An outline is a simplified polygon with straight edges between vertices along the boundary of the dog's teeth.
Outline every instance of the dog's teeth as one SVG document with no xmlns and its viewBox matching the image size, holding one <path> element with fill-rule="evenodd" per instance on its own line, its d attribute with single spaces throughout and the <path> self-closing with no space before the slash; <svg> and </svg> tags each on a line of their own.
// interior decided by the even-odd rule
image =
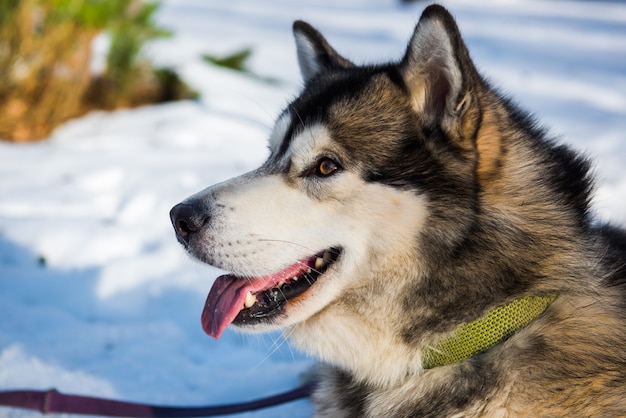
<svg viewBox="0 0 626 418">
<path fill-rule="evenodd" d="M 298 276 L 295 276 L 291 278 L 291 281 L 297 281 L 298 280 Z"/>
<path fill-rule="evenodd" d="M 317 270 L 321 269 L 324 265 L 324 259 L 320 257 L 317 257 L 315 261 L 315 269 Z"/>
<path fill-rule="evenodd" d="M 308 275 L 309 274 L 313 271 L 312 270 L 310 267 L 307 271 Z"/>
<path fill-rule="evenodd" d="M 253 295 L 249 290 L 246 295 L 246 297 L 244 303 L 245 308 L 249 308 L 252 306 L 253 306 L 257 299 L 256 295 Z"/>
</svg>

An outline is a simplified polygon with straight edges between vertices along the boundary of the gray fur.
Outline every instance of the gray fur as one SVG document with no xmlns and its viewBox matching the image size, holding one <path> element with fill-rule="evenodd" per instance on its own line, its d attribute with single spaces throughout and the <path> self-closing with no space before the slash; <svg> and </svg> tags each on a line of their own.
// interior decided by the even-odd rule
<svg viewBox="0 0 626 418">
<path fill-rule="evenodd" d="M 488 85 L 477 72 L 451 14 L 437 5 L 426 8 L 401 60 L 382 65 L 358 67 L 339 55 L 315 29 L 300 21 L 294 25 L 299 60 L 306 83 L 303 92 L 285 110 L 271 138 L 271 156 L 260 169 L 202 192 L 174 208 L 171 215 L 179 238 L 192 255 L 233 272 L 231 277 L 252 281 L 330 247 L 338 252 L 337 260 L 304 293 L 286 302 L 265 319 L 250 323 L 234 320 L 238 328 L 259 330 L 285 328 L 294 345 L 321 359 L 320 386 L 313 398 L 319 417 L 585 416 L 622 416 L 626 409 L 626 232 L 612 226 L 595 226 L 588 212 L 592 183 L 588 159 L 555 142 L 526 115 Z M 421 369 L 421 352 L 462 324 L 483 316 L 487 311 L 528 294 L 555 293 L 559 296 L 539 318 L 497 346 L 466 361 L 427 370 Z M 318 167 L 329 160 L 336 165 L 332 175 L 321 175 Z"/>
</svg>

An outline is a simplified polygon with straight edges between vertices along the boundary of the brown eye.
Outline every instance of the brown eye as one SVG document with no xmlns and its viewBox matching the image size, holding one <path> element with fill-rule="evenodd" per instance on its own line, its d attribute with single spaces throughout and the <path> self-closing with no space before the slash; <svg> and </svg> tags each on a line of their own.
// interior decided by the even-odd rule
<svg viewBox="0 0 626 418">
<path fill-rule="evenodd" d="M 323 158 L 325 159 L 320 160 L 317 167 L 316 172 L 317 176 L 325 177 L 329 176 L 335 173 L 341 167 L 336 162 L 328 158 Z"/>
</svg>

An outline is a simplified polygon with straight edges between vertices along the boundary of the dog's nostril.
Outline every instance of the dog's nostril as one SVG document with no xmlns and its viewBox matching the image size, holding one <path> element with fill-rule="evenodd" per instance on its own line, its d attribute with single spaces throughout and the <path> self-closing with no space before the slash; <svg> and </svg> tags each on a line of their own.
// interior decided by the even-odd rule
<svg viewBox="0 0 626 418">
<path fill-rule="evenodd" d="M 187 241 L 190 234 L 199 231 L 208 219 L 206 212 L 200 208 L 190 204 L 182 203 L 173 207 L 170 213 L 170 219 L 177 235 L 182 240 Z"/>
<path fill-rule="evenodd" d="M 182 220 L 177 220 L 176 223 L 175 229 L 179 234 L 184 235 L 188 234 L 189 232 L 193 232 L 192 228 L 189 227 L 186 221 Z"/>
</svg>

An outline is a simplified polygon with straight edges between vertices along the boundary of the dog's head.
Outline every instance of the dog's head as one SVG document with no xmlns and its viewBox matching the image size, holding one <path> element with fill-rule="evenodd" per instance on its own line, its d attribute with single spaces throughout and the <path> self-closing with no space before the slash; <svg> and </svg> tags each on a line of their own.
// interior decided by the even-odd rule
<svg viewBox="0 0 626 418">
<path fill-rule="evenodd" d="M 268 330 L 304 322 L 335 305 L 348 303 L 375 305 L 380 284 L 419 270 L 420 259 L 440 246 L 447 246 L 462 236 L 469 223 L 476 188 L 473 182 L 476 163 L 473 138 L 479 118 L 474 95 L 479 79 L 451 16 L 441 7 L 431 6 L 422 14 L 402 61 L 373 66 L 357 66 L 337 53 L 315 29 L 303 22 L 295 22 L 294 28 L 299 64 L 306 84 L 302 92 L 279 116 L 269 140 L 270 155 L 265 163 L 256 170 L 202 191 L 171 209 L 171 218 L 179 241 L 195 258 L 231 273 L 217 279 L 207 299 L 202 322 L 206 332 L 217 339 L 230 323 L 245 329 Z M 433 201 L 449 200 L 445 214 L 439 211 Z M 455 225 L 444 233 L 438 230 L 445 222 Z M 403 292 L 400 283 L 392 292 Z M 387 271 L 392 264 L 397 271 Z"/>
</svg>

